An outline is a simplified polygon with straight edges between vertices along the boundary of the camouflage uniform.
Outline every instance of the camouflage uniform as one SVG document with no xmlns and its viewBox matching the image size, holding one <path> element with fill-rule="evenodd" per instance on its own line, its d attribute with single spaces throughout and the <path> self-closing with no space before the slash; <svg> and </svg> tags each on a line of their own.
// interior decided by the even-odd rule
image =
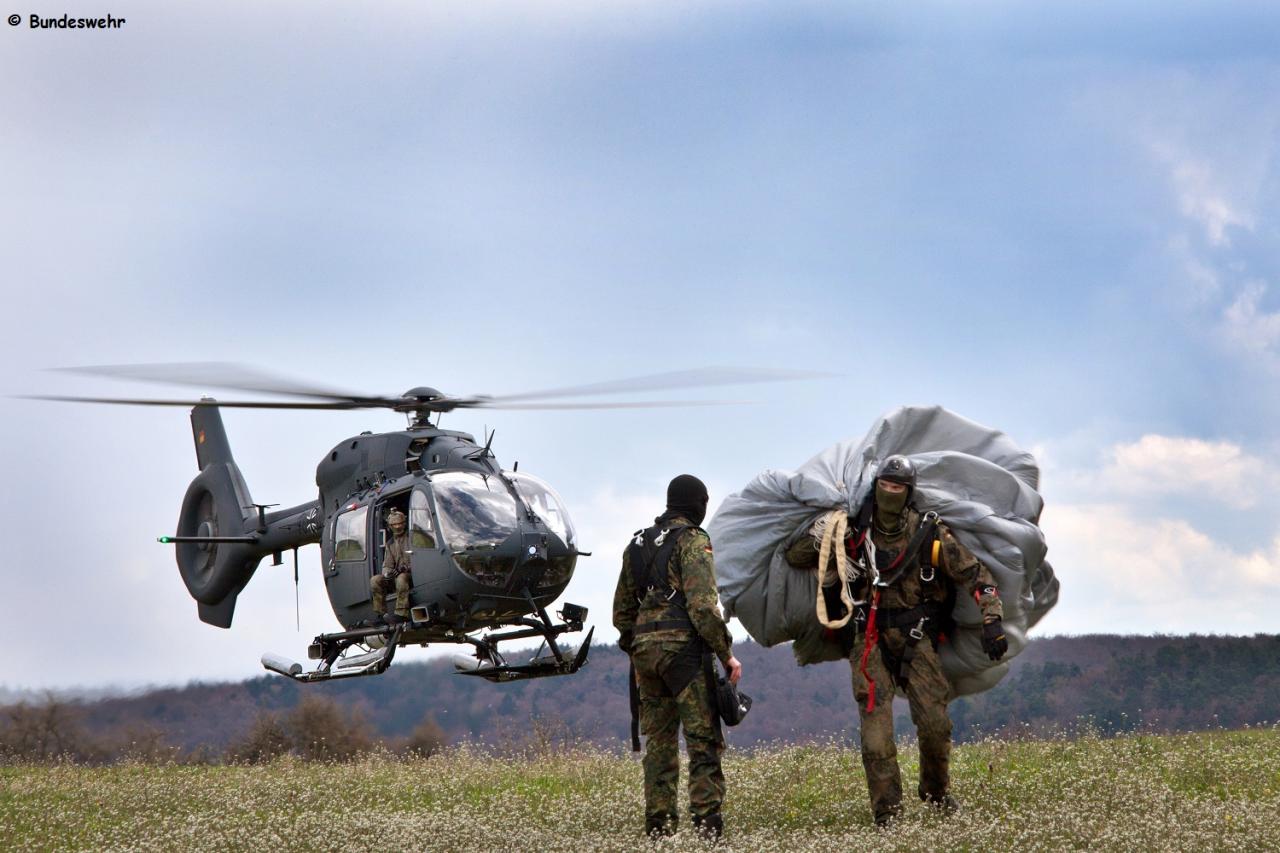
<svg viewBox="0 0 1280 853">
<path fill-rule="evenodd" d="M 670 618 L 666 590 L 651 588 L 642 601 L 638 600 L 630 563 L 630 554 L 625 552 L 614 601 L 613 621 L 621 636 L 619 646 L 632 657 L 640 698 L 640 729 L 646 737 L 644 767 L 647 831 L 673 830 L 677 821 L 677 790 L 679 778 L 678 728 L 683 724 L 689 760 L 689 787 L 690 813 L 696 825 L 713 815 L 717 821 L 726 790 L 720 762 L 724 747 L 708 687 L 701 670 L 678 695 L 672 695 L 662 675 L 699 637 L 727 668 L 731 656 L 731 636 L 719 609 L 712 547 L 707 533 L 682 516 L 664 516 L 657 522 L 664 526 L 688 525 L 678 538 L 669 565 L 669 587 L 684 592 L 688 617 L 697 631 L 679 628 L 635 634 L 635 627 Z"/>
<path fill-rule="evenodd" d="M 393 587 L 396 593 L 395 612 L 399 617 L 408 618 L 410 609 L 411 565 L 407 532 L 398 536 L 394 536 L 387 541 L 382 569 L 381 573 L 373 576 L 370 583 L 372 601 L 375 614 L 385 614 L 385 604 L 384 597 Z"/>
<path fill-rule="evenodd" d="M 866 656 L 866 678 L 860 668 L 866 645 L 865 622 L 852 622 L 844 629 L 852 643 L 849 656 L 852 669 L 853 690 L 860 712 L 862 757 L 876 823 L 887 822 L 901 810 L 902 789 L 893 730 L 892 701 L 896 687 L 905 694 L 918 735 L 921 767 L 918 793 L 921 799 L 941 805 L 955 805 L 949 794 L 949 760 L 951 748 L 951 723 L 946 709 L 952 695 L 937 653 L 938 634 L 926 627 L 930 642 L 919 642 L 906 672 L 906 686 L 894 685 L 911 626 L 879 626 L 880 641 Z M 939 524 L 940 558 L 933 580 L 926 580 L 930 572 L 911 564 L 897 581 L 882 590 L 879 605 L 880 612 L 909 609 L 930 601 L 944 607 L 956 589 L 975 597 L 986 623 L 1002 617 L 1002 608 L 991 573 L 943 524 Z M 908 508 L 904 524 L 897 535 L 886 535 L 873 526 L 871 536 L 876 548 L 895 556 L 902 551 L 920 525 L 920 513 Z M 797 568 L 817 567 L 817 542 L 807 534 L 789 548 L 785 558 Z M 870 601 L 869 579 L 859 578 L 853 582 L 853 599 Z M 875 707 L 869 711 L 871 688 L 868 678 L 875 684 Z M 883 651 L 887 648 L 891 662 L 887 664 Z"/>
</svg>

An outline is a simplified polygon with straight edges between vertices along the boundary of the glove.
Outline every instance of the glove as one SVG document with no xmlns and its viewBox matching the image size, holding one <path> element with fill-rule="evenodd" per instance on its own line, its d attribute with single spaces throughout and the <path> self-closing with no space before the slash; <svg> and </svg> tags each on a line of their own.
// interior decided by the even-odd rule
<svg viewBox="0 0 1280 853">
<path fill-rule="evenodd" d="M 1001 618 L 997 618 L 992 621 L 984 624 L 982 634 L 982 649 L 992 661 L 999 661 L 1008 650 L 1008 642 L 1004 632 Z"/>
</svg>

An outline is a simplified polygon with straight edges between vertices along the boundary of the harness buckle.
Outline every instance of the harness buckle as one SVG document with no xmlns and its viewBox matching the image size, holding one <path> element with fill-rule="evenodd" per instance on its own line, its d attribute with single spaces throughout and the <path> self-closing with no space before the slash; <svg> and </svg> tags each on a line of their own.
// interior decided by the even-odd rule
<svg viewBox="0 0 1280 853">
<path fill-rule="evenodd" d="M 670 529 L 663 529 L 660 533 L 655 539 L 654 543 L 656 547 L 661 547 Z"/>
<path fill-rule="evenodd" d="M 926 583 L 931 582 L 936 578 L 936 568 L 930 564 L 926 566 L 922 564 L 920 571 L 920 577 L 921 581 Z M 929 574 L 926 576 L 925 572 L 927 567 Z"/>
<path fill-rule="evenodd" d="M 923 629 L 924 625 L 927 620 L 927 617 L 921 617 L 918 623 L 908 631 L 909 635 L 913 640 L 918 641 L 922 640 L 925 635 Z"/>
<path fill-rule="evenodd" d="M 670 593 L 666 596 L 665 600 L 669 602 L 675 597 L 679 590 L 673 586 Z"/>
</svg>

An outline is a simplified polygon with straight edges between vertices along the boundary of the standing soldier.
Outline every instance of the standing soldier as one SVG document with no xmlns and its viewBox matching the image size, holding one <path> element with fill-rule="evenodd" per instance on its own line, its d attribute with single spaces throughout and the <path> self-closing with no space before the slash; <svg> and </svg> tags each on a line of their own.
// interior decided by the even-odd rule
<svg viewBox="0 0 1280 853">
<path fill-rule="evenodd" d="M 632 658 L 632 688 L 638 692 L 640 730 L 646 735 L 644 770 L 647 835 L 672 835 L 678 826 L 677 793 L 679 778 L 678 728 L 683 724 L 689 760 L 690 815 L 695 828 L 708 838 L 718 839 L 723 831 L 721 809 L 726 787 L 721 766 L 723 743 L 708 677 L 712 670 L 711 653 L 718 657 L 735 685 L 741 676 L 741 665 L 731 652 L 731 637 L 719 608 L 713 556 L 709 537 L 699 525 L 705 516 L 709 497 L 705 485 L 696 477 L 681 474 L 669 483 L 666 510 L 651 527 L 637 532 L 625 552 L 614 601 L 613 621 L 621 636 L 618 644 Z"/>
<path fill-rule="evenodd" d="M 861 719 L 861 750 L 875 822 L 884 828 L 901 812 L 902 787 L 893 730 L 892 702 L 896 686 L 905 693 L 917 731 L 920 754 L 919 798 L 949 814 L 960 807 L 948 788 L 952 725 L 946 709 L 952 694 L 937 653 L 937 644 L 952 628 L 950 616 L 958 589 L 974 598 L 983 616 L 982 649 L 993 660 L 999 660 L 1009 648 L 1002 626 L 1002 606 L 991 573 L 931 512 L 922 515 L 911 504 L 916 482 L 915 466 L 905 456 L 888 456 L 877 474 L 872 498 L 850 525 L 842 546 L 854 558 L 846 590 L 834 571 L 819 579 L 827 612 L 844 608 L 844 617 L 827 623 L 846 641 L 853 670 L 853 689 Z M 787 562 L 798 568 L 816 568 L 831 515 L 820 520 L 786 552 Z"/>
<path fill-rule="evenodd" d="M 393 625 L 408 621 L 410 607 L 411 569 L 407 528 L 407 518 L 403 512 L 394 508 L 385 516 L 392 535 L 386 544 L 382 571 L 372 577 L 370 584 L 375 620 L 382 619 Z M 396 592 L 394 615 L 387 616 L 384 597 L 393 588 Z"/>
</svg>

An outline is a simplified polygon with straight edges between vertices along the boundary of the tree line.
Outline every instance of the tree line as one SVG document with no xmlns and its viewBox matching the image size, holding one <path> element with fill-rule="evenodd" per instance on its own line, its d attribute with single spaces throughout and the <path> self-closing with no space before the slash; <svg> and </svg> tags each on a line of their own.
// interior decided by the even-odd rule
<svg viewBox="0 0 1280 853">
<path fill-rule="evenodd" d="M 613 645 L 593 648 L 588 666 L 576 675 L 502 684 L 454 675 L 448 662 L 398 663 L 382 676 L 308 685 L 270 675 L 241 682 L 164 688 L 133 696 L 74 701 L 52 697 L 0 707 L 0 760 L 41 761 L 60 754 L 84 761 L 163 757 L 207 761 L 256 761 L 287 753 L 309 760 L 342 760 L 371 749 L 428 752 L 450 742 L 472 742 L 505 749 L 524 749 L 543 741 L 573 739 L 624 750 L 629 727 L 627 658 Z M 1177 731 L 1264 725 L 1280 720 L 1280 636 L 1092 636 L 1036 638 L 1012 664 L 1010 674 L 995 689 L 951 703 L 957 741 L 1010 732 L 1069 732 L 1083 726 L 1108 734 L 1134 730 Z M 733 746 L 817 740 L 857 741 L 857 713 L 851 697 L 851 668 L 843 662 L 797 667 L 787 647 L 768 649 L 746 642 L 735 648 L 744 665 L 743 688 L 756 702 L 746 722 L 727 733 Z M 895 710 L 901 732 L 912 732 L 904 704 Z"/>
<path fill-rule="evenodd" d="M 151 763 L 212 764 L 216 763 L 261 764 L 288 754 L 312 762 L 345 762 L 376 751 L 412 758 L 430 757 L 446 745 L 446 735 L 428 714 L 404 738 L 379 738 L 360 714 L 320 695 L 305 696 L 287 712 L 261 711 L 239 735 L 222 746 L 209 743 L 184 748 L 158 726 L 136 723 L 103 731 L 86 724 L 90 717 L 83 704 L 67 701 L 49 693 L 37 702 L 21 701 L 0 710 L 0 764 L 34 764 L 67 762 L 92 765 L 131 761 Z"/>
</svg>

